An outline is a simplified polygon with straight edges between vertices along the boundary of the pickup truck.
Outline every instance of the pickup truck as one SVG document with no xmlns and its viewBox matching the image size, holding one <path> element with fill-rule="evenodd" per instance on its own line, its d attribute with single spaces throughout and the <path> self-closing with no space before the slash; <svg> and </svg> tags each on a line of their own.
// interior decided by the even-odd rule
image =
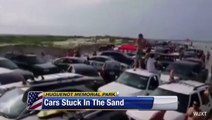
<svg viewBox="0 0 212 120">
<path fill-rule="evenodd" d="M 188 108 L 192 106 L 192 105 L 195 100 L 198 104 L 199 102 L 200 108 L 201 110 L 208 113 L 212 111 L 212 97 L 210 96 L 207 98 L 208 100 L 205 99 L 204 94 L 205 90 L 209 87 L 207 84 L 199 82 L 189 80 L 187 81 L 182 81 L 174 83 L 168 84 L 164 84 L 159 86 L 151 95 L 154 96 L 177 96 L 179 104 L 178 105 L 178 109 L 175 111 L 171 111 L 167 110 L 165 113 L 164 118 L 164 120 L 182 120 L 185 118 L 185 114 Z M 150 111 L 128 110 L 126 113 L 130 119 L 131 120 L 149 120 L 157 111 Z"/>
<path fill-rule="evenodd" d="M 103 92 L 119 92 L 119 95 L 122 96 L 128 96 L 145 95 L 149 95 L 154 90 L 161 84 L 164 82 L 168 82 L 168 76 L 163 76 L 163 80 L 160 80 L 160 75 L 151 73 L 145 70 L 138 69 L 135 71 L 132 69 L 128 69 L 124 71 L 116 81 L 112 82 L 100 87 L 98 90 L 98 91 Z"/>
</svg>

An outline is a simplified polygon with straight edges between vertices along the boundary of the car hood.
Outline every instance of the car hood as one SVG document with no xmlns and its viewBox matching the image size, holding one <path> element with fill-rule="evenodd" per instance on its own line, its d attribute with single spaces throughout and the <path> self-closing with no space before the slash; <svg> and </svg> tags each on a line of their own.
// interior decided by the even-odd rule
<svg viewBox="0 0 212 120">
<path fill-rule="evenodd" d="M 16 73 L 17 73 L 23 76 L 25 80 L 30 79 L 32 79 L 34 76 L 32 72 L 25 70 L 20 69 L 16 69 L 12 71 Z"/>
<path fill-rule="evenodd" d="M 130 116 L 128 117 L 132 118 L 136 120 L 149 120 L 152 116 L 154 114 L 159 111 L 143 111 L 135 110 L 137 111 L 133 110 L 129 110 L 126 112 L 127 116 Z M 164 120 L 183 120 L 185 116 L 184 114 L 176 111 L 166 111 L 164 118 Z"/>
<path fill-rule="evenodd" d="M 45 69 L 46 68 L 56 68 L 56 66 L 50 62 L 41 64 L 36 64 L 33 66 Z"/>
<path fill-rule="evenodd" d="M 119 96 L 128 96 L 143 95 L 144 93 L 144 91 L 139 89 L 128 86 L 117 82 L 112 82 L 110 83 L 105 85 L 99 88 L 98 91 L 105 92 L 119 92 Z"/>
<path fill-rule="evenodd" d="M 33 73 L 29 71 L 20 69 L 14 69 L 16 70 L 12 70 L 15 72 L 25 76 L 25 75 L 29 75 L 33 76 Z"/>
</svg>

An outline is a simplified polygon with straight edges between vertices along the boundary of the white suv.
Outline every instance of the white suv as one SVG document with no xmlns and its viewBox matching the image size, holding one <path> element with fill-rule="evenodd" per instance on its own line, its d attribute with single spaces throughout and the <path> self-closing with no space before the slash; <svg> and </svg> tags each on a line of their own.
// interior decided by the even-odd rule
<svg viewBox="0 0 212 120">
<path fill-rule="evenodd" d="M 200 109 L 204 112 L 210 113 L 208 112 L 212 110 L 212 99 L 210 95 L 209 98 L 209 102 L 205 103 L 203 101 L 203 96 L 204 92 L 209 86 L 203 83 L 202 83 L 189 80 L 187 81 L 181 81 L 177 83 L 164 84 L 158 87 L 151 95 L 154 96 L 172 96 L 170 95 L 177 96 L 178 98 L 178 109 L 175 111 L 166 111 L 164 118 L 164 120 L 182 120 L 185 118 L 185 114 L 188 108 L 192 105 L 193 101 L 195 101 L 199 103 L 200 105 Z M 153 114 L 157 112 L 158 111 L 143 111 L 135 110 L 137 111 L 128 110 L 126 113 L 130 119 L 141 120 L 148 120 Z"/>
<path fill-rule="evenodd" d="M 161 81 L 159 79 L 159 75 L 151 73 L 145 70 L 142 70 L 138 69 L 135 71 L 132 69 L 127 69 L 129 70 L 124 70 L 126 71 L 122 73 L 118 79 L 114 82 L 109 83 L 99 88 L 98 91 L 105 92 L 119 92 L 119 96 L 127 96 L 144 95 L 148 95 L 161 84 Z"/>
</svg>

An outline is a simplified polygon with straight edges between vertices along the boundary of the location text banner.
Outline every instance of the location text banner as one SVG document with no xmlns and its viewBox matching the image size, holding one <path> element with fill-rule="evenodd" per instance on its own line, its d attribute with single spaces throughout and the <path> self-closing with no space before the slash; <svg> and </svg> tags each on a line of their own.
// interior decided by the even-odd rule
<svg viewBox="0 0 212 120">
<path fill-rule="evenodd" d="M 177 96 L 144 96 L 126 97 L 116 96 L 119 94 L 116 92 L 50 92 L 34 91 L 30 91 L 28 94 L 27 105 L 29 110 L 56 109 L 70 109 L 68 110 L 90 109 L 97 110 L 95 109 L 108 110 L 127 110 L 131 109 L 142 110 L 176 110 L 178 107 L 178 100 Z"/>
<path fill-rule="evenodd" d="M 44 97 L 43 100 L 42 109 L 108 109 L 112 110 L 121 109 L 134 109 L 147 110 L 151 110 L 153 105 L 154 98 L 152 97 Z"/>
</svg>

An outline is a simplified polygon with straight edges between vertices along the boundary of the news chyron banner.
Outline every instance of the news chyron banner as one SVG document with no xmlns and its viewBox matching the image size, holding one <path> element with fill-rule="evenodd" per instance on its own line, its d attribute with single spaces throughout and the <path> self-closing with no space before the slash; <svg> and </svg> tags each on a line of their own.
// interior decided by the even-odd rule
<svg viewBox="0 0 212 120">
<path fill-rule="evenodd" d="M 99 109 L 104 110 L 127 110 L 131 109 L 136 110 L 176 110 L 178 107 L 178 100 L 177 96 L 142 96 L 128 97 L 124 97 L 118 96 L 118 92 L 48 92 L 34 91 L 30 91 L 28 94 L 27 105 L 29 110 L 39 110 L 56 109 L 77 110 L 88 109 L 95 110 Z"/>
</svg>

